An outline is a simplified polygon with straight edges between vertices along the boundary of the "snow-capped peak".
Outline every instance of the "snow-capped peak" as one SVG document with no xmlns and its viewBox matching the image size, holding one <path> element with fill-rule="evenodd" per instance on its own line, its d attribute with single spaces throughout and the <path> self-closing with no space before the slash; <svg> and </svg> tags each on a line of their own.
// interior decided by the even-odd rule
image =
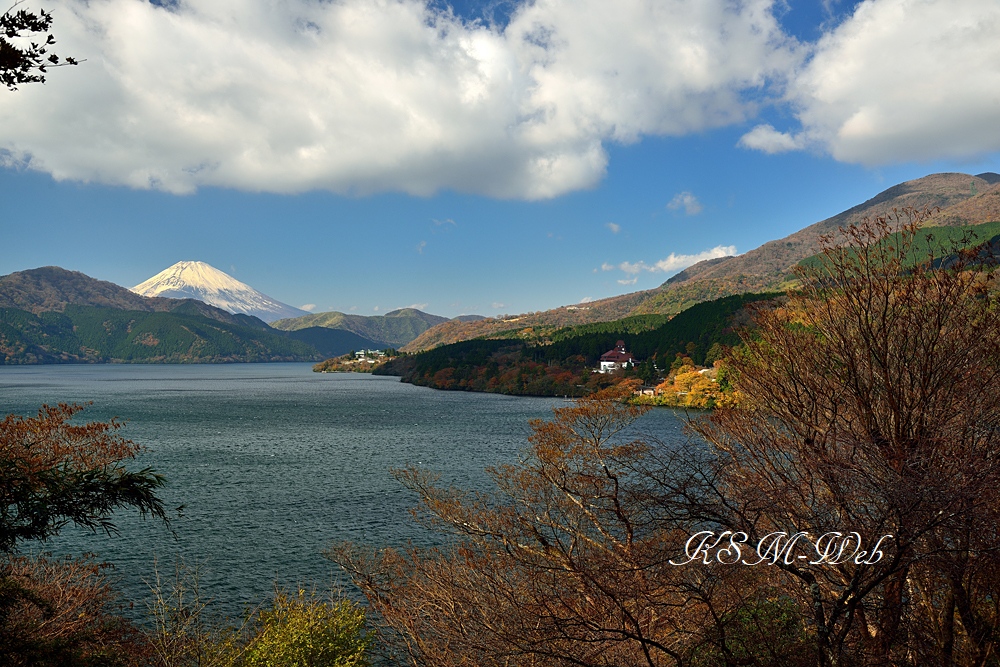
<svg viewBox="0 0 1000 667">
<path fill-rule="evenodd" d="M 180 261 L 131 289 L 135 293 L 150 297 L 194 298 L 232 313 L 241 313 L 255 316 L 267 322 L 303 315 L 307 312 L 278 301 L 254 289 L 206 263 L 198 261 Z"/>
</svg>

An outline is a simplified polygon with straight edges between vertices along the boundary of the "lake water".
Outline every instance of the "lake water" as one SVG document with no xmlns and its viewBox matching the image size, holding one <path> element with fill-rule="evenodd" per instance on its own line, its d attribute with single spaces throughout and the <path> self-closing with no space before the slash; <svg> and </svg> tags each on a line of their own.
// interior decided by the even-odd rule
<svg viewBox="0 0 1000 667">
<path fill-rule="evenodd" d="M 220 613 L 233 614 L 266 598 L 275 584 L 326 587 L 345 584 L 339 570 L 321 554 L 332 541 L 348 539 L 383 546 L 436 539 L 413 524 L 408 513 L 416 498 L 392 477 L 390 470 L 412 464 L 439 472 L 445 480 L 467 488 L 487 485 L 484 467 L 514 461 L 524 452 L 530 419 L 550 417 L 552 408 L 568 404 L 564 400 L 439 391 L 402 384 L 397 378 L 352 374 L 316 374 L 309 364 L 237 364 L 229 365 L 99 365 L 0 367 L 0 411 L 34 416 L 41 404 L 94 402 L 82 415 L 88 421 L 118 417 L 128 423 L 122 434 L 147 447 L 136 465 L 152 467 L 166 476 L 168 484 L 161 494 L 169 507 L 185 506 L 170 528 L 123 511 L 115 515 L 121 534 L 108 536 L 70 528 L 43 546 L 57 554 L 91 552 L 114 565 L 122 595 L 142 606 L 157 558 L 161 572 L 171 573 L 178 558 L 200 570 L 202 586 Z M 643 416 L 636 428 L 666 442 L 684 441 L 682 415 L 662 408 Z"/>
</svg>

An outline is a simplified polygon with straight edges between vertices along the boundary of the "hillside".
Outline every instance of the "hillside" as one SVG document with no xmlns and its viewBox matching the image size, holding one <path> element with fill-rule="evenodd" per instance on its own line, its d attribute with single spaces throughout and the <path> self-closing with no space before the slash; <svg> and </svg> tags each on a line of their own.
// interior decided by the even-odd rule
<svg viewBox="0 0 1000 667">
<path fill-rule="evenodd" d="M 927 262 L 930 256 L 935 257 L 935 263 L 954 261 L 955 254 L 962 249 L 972 248 L 987 243 L 995 257 L 1000 244 L 1000 221 L 975 225 L 925 227 L 909 243 L 909 248 L 902 260 L 905 267 L 913 267 Z M 799 266 L 817 268 L 822 266 L 823 254 L 816 254 L 799 262 Z M 896 232 L 881 241 L 882 245 L 889 244 L 896 245 L 900 244 L 900 233 Z"/>
<path fill-rule="evenodd" d="M 365 349 L 378 349 L 385 346 L 379 341 L 374 341 L 360 336 L 350 331 L 320 327 L 309 327 L 292 331 L 273 330 L 274 332 L 310 345 L 315 348 L 321 356 L 325 358 L 336 357 L 352 351 L 357 351 Z"/>
<path fill-rule="evenodd" d="M 403 381 L 432 388 L 523 395 L 572 396 L 584 395 L 616 381 L 615 376 L 593 373 L 601 354 L 614 347 L 617 340 L 622 339 L 639 361 L 635 374 L 651 382 L 681 354 L 700 364 L 714 360 L 726 345 L 739 343 L 736 327 L 748 321 L 745 308 L 749 303 L 774 298 L 777 294 L 747 294 L 731 296 L 697 305 L 667 321 L 664 316 L 641 316 L 553 331 L 546 344 L 514 339 L 474 339 L 442 346 L 417 354 L 396 358 L 375 370 L 375 374 L 400 375 Z"/>
<path fill-rule="evenodd" d="M 545 331 L 559 328 L 620 319 L 629 315 L 655 291 L 646 291 L 627 294 L 587 303 L 565 306 L 542 312 L 528 313 L 500 318 L 486 318 L 473 322 L 449 321 L 429 329 L 401 349 L 407 352 L 414 352 L 433 348 L 439 345 L 486 336 L 494 336 L 508 331 L 535 328 Z"/>
<path fill-rule="evenodd" d="M 820 251 L 820 237 L 835 233 L 842 227 L 860 222 L 866 218 L 888 213 L 894 208 L 912 207 L 918 209 L 938 207 L 945 210 L 974 198 L 982 198 L 991 187 L 996 174 L 969 175 L 957 173 L 932 174 L 894 186 L 858 205 L 783 238 L 769 242 L 744 254 L 716 262 L 702 262 L 689 268 L 685 277 L 679 281 L 677 276 L 660 286 L 668 291 L 692 282 L 721 281 L 736 281 L 743 278 L 742 284 L 752 288 L 775 287 L 786 279 L 789 269 L 797 262 Z M 989 217 L 973 220 L 967 219 L 961 224 L 975 224 L 992 221 Z"/>
<path fill-rule="evenodd" d="M 314 327 L 346 331 L 373 342 L 372 347 L 402 347 L 432 327 L 452 321 L 447 318 L 426 313 L 413 308 L 403 308 L 378 316 L 364 316 L 344 313 L 335 311 L 331 312 L 311 314 L 299 317 L 279 320 L 270 324 L 273 328 L 285 331 L 294 331 Z"/>
<path fill-rule="evenodd" d="M 144 363 L 307 361 L 317 360 L 322 357 L 313 346 L 277 332 L 217 321 L 200 315 L 129 310 L 92 306 L 68 305 L 60 312 L 48 311 L 37 314 L 14 308 L 0 308 L 0 364 L 66 363 L 95 362 Z"/>
<path fill-rule="evenodd" d="M 0 276 L 0 364 L 98 362 L 145 362 L 311 361 L 377 345 L 374 341 L 349 332 L 318 328 L 307 328 L 291 332 L 276 331 L 254 316 L 230 313 L 197 300 L 141 296 L 115 284 L 57 267 L 46 267 Z"/>
<path fill-rule="evenodd" d="M 931 216 L 927 224 L 931 226 L 955 226 L 980 224 L 991 221 L 1000 221 L 1000 181 L 975 196 L 946 208 Z"/>
<path fill-rule="evenodd" d="M 480 337 L 494 337 L 514 329 L 533 329 L 545 332 L 563 326 L 613 320 L 636 314 L 676 314 L 698 303 L 734 294 L 781 290 L 789 284 L 791 266 L 817 253 L 821 236 L 835 233 L 840 227 L 859 222 L 865 218 L 890 212 L 894 208 L 941 208 L 930 224 L 979 224 L 1000 219 L 1000 174 L 986 173 L 974 176 L 960 173 L 942 173 L 908 181 L 889 188 L 862 203 L 783 238 L 769 242 L 742 255 L 702 261 L 674 276 L 658 288 L 609 298 L 591 303 L 566 306 L 546 311 L 471 323 L 446 323 L 429 330 L 402 349 L 411 353 L 440 345 Z"/>
<path fill-rule="evenodd" d="M 0 278 L 0 308 L 15 308 L 35 314 L 46 312 L 63 312 L 68 305 L 90 306 L 149 312 L 175 312 L 191 315 L 195 314 L 229 324 L 267 329 L 266 324 L 257 318 L 244 315 L 235 315 L 197 300 L 154 297 L 144 297 L 113 283 L 95 279 L 82 273 L 52 266 L 12 273 Z"/>
</svg>

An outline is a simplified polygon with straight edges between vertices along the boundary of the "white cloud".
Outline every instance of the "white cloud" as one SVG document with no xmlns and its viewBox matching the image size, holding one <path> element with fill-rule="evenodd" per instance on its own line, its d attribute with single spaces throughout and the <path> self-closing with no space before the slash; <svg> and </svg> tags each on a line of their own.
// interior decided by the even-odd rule
<svg viewBox="0 0 1000 667">
<path fill-rule="evenodd" d="M 620 232 L 621 228 L 619 224 L 613 222 L 609 222 L 605 225 L 613 234 L 617 234 Z"/>
<path fill-rule="evenodd" d="M 403 307 L 406 308 L 420 310 L 425 310 L 430 304 L 426 302 L 424 303 L 416 303 Z"/>
<path fill-rule="evenodd" d="M 423 254 L 423 249 L 427 246 L 427 242 L 423 240 L 417 244 L 416 249 L 416 250 L 419 254 Z"/>
<path fill-rule="evenodd" d="M 767 126 L 758 126 L 740 140 L 740 145 L 770 152 L 816 146 L 841 161 L 870 165 L 949 158 L 972 158 L 1000 150 L 1000 12 L 1000 4 L 994 0 L 869 0 L 859 3 L 850 16 L 826 34 L 814 46 L 812 57 L 793 79 L 786 95 L 803 129 L 785 134 Z"/>
<path fill-rule="evenodd" d="M 697 254 L 689 255 L 671 253 L 668 257 L 658 261 L 653 268 L 645 269 L 650 271 L 671 272 L 675 272 L 693 265 L 701 261 L 729 256 L 737 255 L 737 251 L 735 245 L 723 246 L 720 245 Z"/>
<path fill-rule="evenodd" d="M 494 309 L 498 309 L 505 308 L 506 304 L 499 302 L 493 302 L 490 306 Z"/>
<path fill-rule="evenodd" d="M 608 142 L 629 143 L 648 135 L 682 135 L 745 120 L 756 108 L 740 94 L 747 89 L 763 90 L 797 62 L 797 46 L 782 34 L 771 10 L 775 0 L 539 0 L 521 3 L 504 29 L 464 21 L 416 0 L 340 0 L 244 0 L 182 1 L 165 8 L 137 0 L 50 0 L 59 53 L 88 60 L 79 66 L 50 71 L 48 85 L 29 86 L 0 98 L 0 164 L 26 166 L 57 178 L 187 193 L 205 186 L 288 193 L 324 189 L 352 195 L 395 190 L 425 196 L 443 188 L 504 198 L 544 199 L 593 185 L 605 175 Z"/>
<path fill-rule="evenodd" d="M 672 253 L 667 257 L 649 265 L 645 261 L 633 262 L 624 261 L 617 265 L 605 263 L 601 267 L 603 271 L 619 270 L 634 278 L 630 279 L 618 280 L 619 284 L 635 284 L 639 274 L 644 272 L 657 273 L 675 273 L 704 260 L 736 255 L 736 247 L 732 245 L 726 246 L 720 245 L 696 254 L 680 254 Z"/>
<path fill-rule="evenodd" d="M 433 219 L 432 221 L 435 226 L 441 226 L 446 225 L 457 226 L 453 219 L 448 218 L 443 220 Z"/>
<path fill-rule="evenodd" d="M 377 305 L 373 307 L 373 311 L 375 312 L 379 312 L 380 310 L 380 306 L 377 306 Z"/>
<path fill-rule="evenodd" d="M 306 304 L 299 306 L 300 309 L 305 311 L 310 312 L 314 311 L 318 305 L 311 303 L 307 304 Z"/>
<path fill-rule="evenodd" d="M 794 135 L 777 131 L 771 124 L 762 124 L 755 127 L 739 139 L 738 146 L 771 154 L 786 152 L 803 148 L 805 144 L 804 137 L 800 135 Z"/>
<path fill-rule="evenodd" d="M 593 297 L 587 296 L 580 299 L 578 303 L 584 304 L 585 303 L 590 303 L 593 301 Z"/>
<path fill-rule="evenodd" d="M 689 191 L 684 191 L 675 195 L 671 201 L 667 204 L 667 208 L 671 210 L 678 210 L 683 208 L 686 215 L 696 215 L 702 211 L 703 207 L 695 195 Z"/>
<path fill-rule="evenodd" d="M 644 262 L 632 263 L 625 261 L 620 264 L 617 268 L 618 268 L 628 274 L 632 275 L 637 274 L 644 270 L 653 271 L 657 269 L 647 266 Z"/>
</svg>

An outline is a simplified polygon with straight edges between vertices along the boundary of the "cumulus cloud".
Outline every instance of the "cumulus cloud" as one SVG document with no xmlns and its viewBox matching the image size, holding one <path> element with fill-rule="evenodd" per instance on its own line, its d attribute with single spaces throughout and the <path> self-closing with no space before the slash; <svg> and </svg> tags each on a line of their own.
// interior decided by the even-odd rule
<svg viewBox="0 0 1000 667">
<path fill-rule="evenodd" d="M 680 254 L 672 253 L 667 257 L 649 265 L 646 261 L 632 262 L 625 261 L 617 265 L 605 263 L 600 267 L 604 271 L 619 270 L 634 278 L 618 280 L 620 284 L 634 284 L 637 280 L 639 274 L 644 272 L 657 273 L 675 273 L 704 260 L 736 255 L 736 247 L 732 245 L 726 246 L 720 245 L 696 254 Z"/>
<path fill-rule="evenodd" d="M 507 305 L 501 302 L 493 302 L 491 305 L 493 309 L 498 309 L 505 308 L 506 306 Z"/>
<path fill-rule="evenodd" d="M 587 296 L 579 300 L 579 303 L 583 304 L 587 303 L 591 303 L 593 301 L 593 297 Z"/>
<path fill-rule="evenodd" d="M 403 307 L 406 308 L 420 310 L 425 310 L 429 305 L 429 303 L 426 302 L 422 303 L 416 303 Z"/>
<path fill-rule="evenodd" d="M 47 86 L 26 86 L 16 94 L 0 96 L 0 163 L 47 172 L 55 178 L 187 193 L 206 186 L 286 193 L 323 189 L 351 195 L 393 190 L 424 196 L 445 188 L 502 198 L 544 199 L 596 184 L 606 172 L 608 143 L 630 143 L 648 135 L 682 135 L 745 120 L 755 111 L 742 92 L 764 89 L 797 62 L 797 46 L 783 34 L 771 10 L 775 0 L 539 0 L 521 3 L 504 27 L 467 22 L 422 0 L 316 2 L 312 0 L 182 0 L 165 7 L 137 0 L 50 0 L 60 53 L 88 60 L 80 66 L 51 72 Z"/>
<path fill-rule="evenodd" d="M 613 222 L 609 222 L 605 225 L 613 234 L 617 234 L 620 232 L 621 228 L 619 224 Z"/>
<path fill-rule="evenodd" d="M 695 215 L 701 212 L 703 209 L 702 205 L 694 194 L 688 191 L 684 191 L 675 195 L 671 201 L 667 204 L 667 208 L 671 210 L 676 210 L 683 209 L 686 215 Z"/>
<path fill-rule="evenodd" d="M 318 305 L 311 303 L 307 304 L 306 304 L 299 306 L 300 309 L 305 311 L 310 312 L 314 311 Z"/>
<path fill-rule="evenodd" d="M 993 0 L 869 0 L 859 3 L 852 14 L 815 43 L 811 57 L 790 82 L 787 95 L 802 129 L 784 133 L 766 125 L 757 126 L 740 140 L 741 146 L 771 152 L 814 146 L 831 154 L 836 160 L 871 165 L 946 158 L 971 158 L 1000 150 L 1000 43 L 1000 4 Z"/>
<path fill-rule="evenodd" d="M 749 132 L 743 135 L 737 144 L 745 148 L 757 150 L 770 154 L 786 152 L 803 148 L 805 144 L 803 135 L 794 136 L 789 133 L 779 132 L 771 124 L 762 124 L 755 127 Z"/>
</svg>

